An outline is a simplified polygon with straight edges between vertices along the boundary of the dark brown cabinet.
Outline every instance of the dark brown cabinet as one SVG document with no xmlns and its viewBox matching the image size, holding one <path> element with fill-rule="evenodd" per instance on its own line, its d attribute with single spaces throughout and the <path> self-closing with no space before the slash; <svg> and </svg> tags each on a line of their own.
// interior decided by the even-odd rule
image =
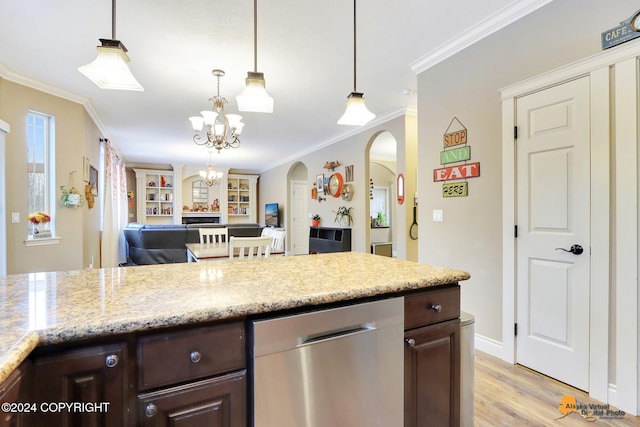
<svg viewBox="0 0 640 427">
<path fill-rule="evenodd" d="M 181 386 L 165 389 L 160 391 L 143 394 L 138 397 L 140 411 L 143 415 L 140 425 L 147 427 L 185 426 L 228 427 L 246 427 L 246 409 L 245 405 L 246 383 L 246 371 L 238 372 Z"/>
<path fill-rule="evenodd" d="M 459 287 L 456 286 L 405 296 L 405 427 L 448 426 L 456 427 L 460 425 L 460 331 L 459 310 Z"/>
<path fill-rule="evenodd" d="M 30 417 L 28 425 L 38 426 L 51 425 L 64 427 L 69 426 L 128 426 L 127 415 L 127 348 L 125 343 L 117 344 L 93 346 L 77 350 L 62 351 L 53 355 L 36 356 L 33 360 L 33 370 L 34 378 L 31 396 L 38 408 L 37 412 Z M 60 402 L 73 404 L 69 407 L 60 406 Z"/>
<path fill-rule="evenodd" d="M 137 341 L 138 379 L 138 390 L 145 393 L 138 394 L 138 425 L 153 427 L 175 426 L 204 427 L 245 427 L 247 423 L 246 392 L 246 368 L 244 324 L 240 321 L 197 328 L 183 329 L 140 336 Z"/>
<path fill-rule="evenodd" d="M 28 405 L 28 408 L 24 408 L 20 404 L 29 400 L 27 392 L 30 369 L 30 365 L 28 361 L 22 364 L 13 372 L 9 376 L 0 386 L 0 403 L 5 404 L 11 404 L 7 407 L 3 406 L 0 416 L 0 427 L 20 427 L 26 424 L 23 423 L 24 418 L 23 414 L 28 410 L 33 409 L 33 405 Z"/>
</svg>

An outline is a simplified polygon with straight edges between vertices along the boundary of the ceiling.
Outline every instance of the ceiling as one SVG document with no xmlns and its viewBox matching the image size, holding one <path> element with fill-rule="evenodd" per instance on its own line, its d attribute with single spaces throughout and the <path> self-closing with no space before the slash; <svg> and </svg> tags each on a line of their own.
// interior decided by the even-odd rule
<svg viewBox="0 0 640 427">
<path fill-rule="evenodd" d="M 192 143 L 193 132 L 187 118 L 212 107 L 208 100 L 216 92 L 216 82 L 210 71 L 218 67 L 227 73 L 221 80 L 221 93 L 229 102 L 226 112 L 237 112 L 235 97 L 243 89 L 246 72 L 253 70 L 253 0 L 141 0 L 117 2 L 116 36 L 128 49 L 131 70 L 145 90 L 141 92 L 101 90 L 77 71 L 77 67 L 95 60 L 98 38 L 111 38 L 111 1 L 61 0 L 0 0 L 0 76 L 84 102 L 103 133 L 115 144 L 128 163 L 204 165 L 208 160 L 207 149 Z M 268 93 L 275 99 L 274 114 L 242 113 L 245 124 L 239 149 L 224 150 L 213 158 L 217 167 L 262 171 L 350 135 L 360 129 L 335 124 L 343 113 L 346 97 L 353 89 L 353 2 L 342 0 L 309 1 L 272 0 L 258 2 L 258 71 L 264 72 Z M 386 0 L 368 0 L 357 3 L 357 90 L 364 93 L 369 109 L 379 116 L 374 120 L 386 120 L 416 106 L 416 72 L 423 61 L 452 46 L 470 43 L 551 0 L 405 0 L 400 3 Z"/>
</svg>

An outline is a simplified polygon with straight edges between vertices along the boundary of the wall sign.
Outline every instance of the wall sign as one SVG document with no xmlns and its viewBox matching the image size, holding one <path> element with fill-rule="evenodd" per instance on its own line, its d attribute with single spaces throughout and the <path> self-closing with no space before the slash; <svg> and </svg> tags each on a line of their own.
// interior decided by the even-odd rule
<svg viewBox="0 0 640 427">
<path fill-rule="evenodd" d="M 617 26 L 601 34 L 601 42 L 603 50 L 623 43 L 636 38 L 640 36 L 640 9 L 628 19 L 622 22 Z"/>
<path fill-rule="evenodd" d="M 447 128 L 443 137 L 443 145 L 444 149 L 440 154 L 440 164 L 447 166 L 433 170 L 433 178 L 434 182 L 440 182 L 445 181 L 442 186 L 442 193 L 443 197 L 464 197 L 468 196 L 468 185 L 466 179 L 480 176 L 480 162 L 467 163 L 471 158 L 471 149 L 467 144 L 467 140 L 468 132 L 465 126 L 455 116 Z M 450 183 L 446 181 L 457 181 Z M 462 183 L 457 180 L 464 180 Z"/>
</svg>

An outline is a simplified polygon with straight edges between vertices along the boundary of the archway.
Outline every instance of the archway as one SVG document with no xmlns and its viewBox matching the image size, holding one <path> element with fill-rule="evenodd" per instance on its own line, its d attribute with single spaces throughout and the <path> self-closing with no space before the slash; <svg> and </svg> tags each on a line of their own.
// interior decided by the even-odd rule
<svg viewBox="0 0 640 427">
<path fill-rule="evenodd" d="M 367 234 L 373 252 L 381 255 L 396 256 L 398 245 L 401 244 L 396 237 L 398 229 L 397 225 L 396 196 L 397 156 L 397 142 L 394 136 L 388 131 L 383 131 L 373 136 L 368 148 L 368 154 L 369 204 L 368 208 L 370 221 L 367 225 L 369 230 Z"/>
<path fill-rule="evenodd" d="M 304 163 L 297 162 L 292 165 L 287 174 L 288 190 L 288 200 L 289 200 L 286 217 L 287 240 L 286 251 L 288 255 L 297 255 L 308 254 L 309 250 L 308 248 L 309 238 L 308 203 L 310 191 L 308 173 L 308 169 Z"/>
</svg>

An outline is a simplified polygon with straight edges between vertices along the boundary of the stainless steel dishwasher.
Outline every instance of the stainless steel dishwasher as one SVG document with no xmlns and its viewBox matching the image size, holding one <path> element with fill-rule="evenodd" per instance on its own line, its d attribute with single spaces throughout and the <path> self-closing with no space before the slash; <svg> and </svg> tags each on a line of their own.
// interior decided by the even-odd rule
<svg viewBox="0 0 640 427">
<path fill-rule="evenodd" d="M 253 418 L 255 427 L 395 427 L 403 425 L 404 335 L 404 297 L 389 299 L 252 322 L 253 346 Z"/>
</svg>

